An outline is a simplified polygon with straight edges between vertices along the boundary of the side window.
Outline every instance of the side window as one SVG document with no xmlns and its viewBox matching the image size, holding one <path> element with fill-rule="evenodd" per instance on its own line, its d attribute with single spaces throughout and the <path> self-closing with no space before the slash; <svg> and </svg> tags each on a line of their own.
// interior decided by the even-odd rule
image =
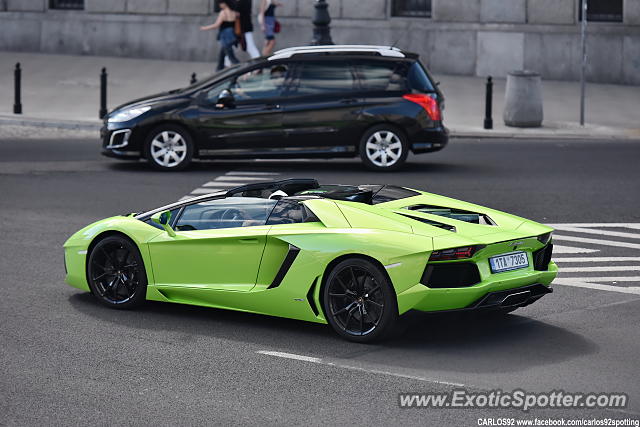
<svg viewBox="0 0 640 427">
<path fill-rule="evenodd" d="M 266 221 L 276 202 L 275 200 L 241 197 L 231 197 L 226 199 L 209 201 L 199 203 L 186 206 L 175 226 L 176 231 L 202 230 L 254 226 L 265 225 Z"/>
<path fill-rule="evenodd" d="M 426 70 L 422 66 L 419 62 L 415 62 L 409 67 L 408 77 L 409 83 L 412 89 L 422 92 L 431 92 L 435 90 L 430 78 Z"/>
<path fill-rule="evenodd" d="M 383 61 L 372 61 L 359 63 L 356 68 L 361 88 L 365 90 L 380 91 L 404 91 L 407 89 L 405 80 L 406 72 L 406 64 Z"/>
<path fill-rule="evenodd" d="M 356 89 L 354 74 L 350 63 L 334 61 L 330 62 L 300 62 L 298 70 L 291 89 L 292 95 L 313 95 L 335 93 L 342 93 L 352 91 Z"/>
<path fill-rule="evenodd" d="M 277 64 L 266 67 L 258 68 L 245 73 L 237 77 L 230 87 L 236 101 L 244 101 L 279 97 L 284 90 L 290 67 L 286 64 Z"/>
<path fill-rule="evenodd" d="M 207 90 L 205 98 L 208 103 L 212 104 L 216 103 L 220 94 L 224 89 L 228 89 L 231 83 L 230 79 L 225 79 Z"/>
<path fill-rule="evenodd" d="M 281 199 L 274 208 L 269 217 L 266 225 L 276 225 L 309 222 L 316 222 L 320 220 L 307 208 L 303 204 L 296 200 L 287 200 Z"/>
</svg>

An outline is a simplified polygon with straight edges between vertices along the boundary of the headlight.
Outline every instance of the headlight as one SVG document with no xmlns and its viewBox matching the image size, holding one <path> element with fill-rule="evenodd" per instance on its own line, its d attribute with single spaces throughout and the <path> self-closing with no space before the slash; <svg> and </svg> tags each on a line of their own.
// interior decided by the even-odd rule
<svg viewBox="0 0 640 427">
<path fill-rule="evenodd" d="M 125 122 L 139 116 L 152 108 L 149 106 L 142 106 L 144 107 L 139 107 L 127 109 L 122 110 L 116 113 L 107 120 L 110 122 Z"/>
<path fill-rule="evenodd" d="M 550 241 L 552 236 L 552 232 L 551 232 L 538 236 L 537 238 L 541 243 L 546 244 Z"/>
</svg>

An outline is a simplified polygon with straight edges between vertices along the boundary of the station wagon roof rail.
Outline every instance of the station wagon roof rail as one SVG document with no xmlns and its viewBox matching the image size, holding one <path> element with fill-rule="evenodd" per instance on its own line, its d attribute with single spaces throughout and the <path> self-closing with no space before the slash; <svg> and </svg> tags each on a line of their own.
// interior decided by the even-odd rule
<svg viewBox="0 0 640 427">
<path fill-rule="evenodd" d="M 272 60 L 287 58 L 297 55 L 305 54 L 324 53 L 375 53 L 381 56 L 404 58 L 406 55 L 399 49 L 395 47 L 385 46 L 359 45 L 334 45 L 330 46 L 305 46 L 288 48 L 277 51 L 267 59 Z"/>
</svg>

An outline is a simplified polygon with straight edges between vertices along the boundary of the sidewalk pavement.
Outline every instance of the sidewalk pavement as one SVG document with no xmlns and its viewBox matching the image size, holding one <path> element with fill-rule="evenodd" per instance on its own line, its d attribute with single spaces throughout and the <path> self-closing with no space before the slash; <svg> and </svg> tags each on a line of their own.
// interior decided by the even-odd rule
<svg viewBox="0 0 640 427">
<path fill-rule="evenodd" d="M 71 128 L 98 129 L 101 123 L 98 118 L 99 104 L 99 75 L 102 67 L 108 67 L 108 108 L 110 109 L 136 98 L 188 85 L 192 73 L 196 73 L 199 79 L 212 75 L 215 65 L 211 63 L 86 56 L 57 55 L 33 53 L 0 52 L 0 62 L 3 66 L 0 72 L 0 124 L 26 125 Z M 544 122 L 541 128 L 514 128 L 505 126 L 502 119 L 504 101 L 505 79 L 494 79 L 493 117 L 494 130 L 483 130 L 485 80 L 479 77 L 435 75 L 446 98 L 445 123 L 454 137 L 591 138 L 640 139 L 640 86 L 587 84 L 586 126 L 582 127 L 578 124 L 580 87 L 578 82 L 543 81 Z M 18 61 L 22 67 L 22 93 L 23 115 L 12 114 L 14 98 L 13 69 Z"/>
</svg>

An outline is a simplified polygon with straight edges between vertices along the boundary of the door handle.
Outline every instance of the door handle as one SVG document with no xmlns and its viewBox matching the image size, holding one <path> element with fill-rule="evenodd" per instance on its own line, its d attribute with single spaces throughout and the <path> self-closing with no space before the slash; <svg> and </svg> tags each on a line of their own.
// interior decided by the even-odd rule
<svg viewBox="0 0 640 427">
<path fill-rule="evenodd" d="M 240 241 L 238 242 L 242 243 L 246 243 L 244 244 L 251 243 L 258 243 L 258 239 L 256 238 L 242 238 L 238 240 Z"/>
<path fill-rule="evenodd" d="M 264 108 L 266 110 L 271 110 L 280 109 L 280 105 L 278 104 L 266 104 Z"/>
<path fill-rule="evenodd" d="M 357 99 L 353 98 L 345 98 L 347 99 L 342 99 L 341 98 L 340 103 L 345 104 L 352 104 L 357 102 Z"/>
</svg>

